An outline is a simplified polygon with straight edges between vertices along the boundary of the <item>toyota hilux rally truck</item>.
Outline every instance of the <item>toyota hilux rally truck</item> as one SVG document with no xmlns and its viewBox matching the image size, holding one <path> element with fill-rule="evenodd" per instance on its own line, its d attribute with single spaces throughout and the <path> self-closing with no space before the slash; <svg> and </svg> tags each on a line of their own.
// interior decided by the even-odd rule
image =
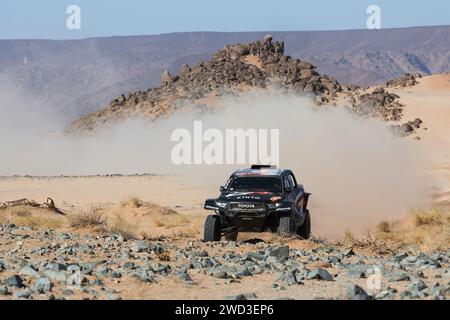
<svg viewBox="0 0 450 320">
<path fill-rule="evenodd" d="M 204 241 L 220 241 L 223 235 L 228 241 L 236 241 L 239 232 L 262 232 L 266 231 L 277 232 L 284 236 L 297 235 L 303 239 L 309 239 L 311 227 L 310 213 L 307 207 L 310 193 L 305 192 L 303 186 L 298 184 L 293 172 L 287 169 L 278 169 L 272 166 L 264 165 L 254 165 L 249 169 L 241 169 L 234 172 L 224 186 L 220 186 L 220 194 L 218 198 L 205 200 L 204 208 L 208 210 L 214 210 L 216 214 L 210 215 L 206 218 L 204 229 Z"/>
</svg>

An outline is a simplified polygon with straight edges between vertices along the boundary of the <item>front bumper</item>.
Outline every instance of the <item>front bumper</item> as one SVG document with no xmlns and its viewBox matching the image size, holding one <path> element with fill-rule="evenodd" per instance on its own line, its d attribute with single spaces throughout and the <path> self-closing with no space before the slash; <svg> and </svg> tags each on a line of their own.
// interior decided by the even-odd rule
<svg viewBox="0 0 450 320">
<path fill-rule="evenodd" d="M 227 202 L 220 201 L 213 199 L 208 199 L 205 203 L 204 209 L 214 210 L 230 218 L 264 218 L 274 213 L 279 213 L 288 212 L 292 209 L 290 203 L 281 202 L 277 203 L 255 202 L 235 202 L 237 201 Z"/>
<path fill-rule="evenodd" d="M 269 211 L 267 204 L 259 202 L 260 203 L 242 202 L 229 202 L 224 211 L 225 215 L 231 218 L 238 217 L 259 218 L 266 217 Z"/>
</svg>

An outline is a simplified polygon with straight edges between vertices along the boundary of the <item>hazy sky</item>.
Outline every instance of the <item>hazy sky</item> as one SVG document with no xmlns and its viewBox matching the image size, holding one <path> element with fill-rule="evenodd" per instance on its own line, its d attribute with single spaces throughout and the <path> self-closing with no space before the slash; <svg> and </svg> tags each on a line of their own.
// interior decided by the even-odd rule
<svg viewBox="0 0 450 320">
<path fill-rule="evenodd" d="M 450 25 L 450 0 L 413 1 L 409 0 L 287 0 L 228 0 L 224 1 L 204 0 L 126 0 L 1 0 L 0 5 L 0 39 L 32 38 L 66 39 L 118 35 L 138 35 L 190 31 L 265 31 L 312 30 L 357 29 L 366 28 L 366 10 L 369 5 L 378 5 L 381 9 L 381 27 L 386 28 L 431 25 Z M 65 11 L 69 5 L 78 5 L 81 9 L 81 30 L 70 30 L 65 26 L 68 15 Z"/>
</svg>

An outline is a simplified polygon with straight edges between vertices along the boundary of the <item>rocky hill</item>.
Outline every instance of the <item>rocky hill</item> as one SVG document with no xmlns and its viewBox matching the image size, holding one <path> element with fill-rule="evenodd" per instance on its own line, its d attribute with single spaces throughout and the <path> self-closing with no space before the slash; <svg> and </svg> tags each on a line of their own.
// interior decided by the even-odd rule
<svg viewBox="0 0 450 320">
<path fill-rule="evenodd" d="M 37 109 L 60 115 L 63 121 L 69 122 L 106 104 L 112 98 L 125 92 L 143 90 L 158 85 L 162 71 L 167 68 L 171 73 L 177 73 L 183 63 L 194 65 L 200 61 L 210 59 L 212 55 L 226 44 L 256 41 L 263 38 L 266 32 L 219 33 L 209 32 L 180 33 L 146 36 L 101 38 L 65 41 L 35 40 L 0 40 L 0 96 L 4 102 L 4 96 L 9 93 L 28 98 L 23 103 L 29 110 Z M 378 84 L 406 73 L 421 73 L 425 75 L 450 71 L 450 26 L 436 26 L 398 29 L 368 30 L 286 32 L 269 32 L 277 39 L 286 43 L 285 53 L 318 65 L 317 72 L 334 77 L 341 83 L 350 83 L 363 86 Z"/>
<path fill-rule="evenodd" d="M 128 92 L 113 100 L 103 109 L 86 115 L 74 122 L 67 128 L 67 132 L 88 132 L 109 125 L 133 115 L 145 115 L 152 119 L 168 116 L 183 105 L 189 104 L 202 110 L 212 107 L 210 103 L 204 103 L 228 93 L 237 94 L 252 88 L 262 88 L 281 89 L 285 92 L 308 95 L 314 98 L 317 104 L 327 104 L 337 100 L 338 95 L 345 100 L 343 104 L 348 106 L 352 111 L 361 116 L 379 117 L 387 121 L 392 120 L 397 121 L 401 119 L 402 105 L 395 100 L 399 97 L 390 93 L 382 87 L 369 91 L 350 85 L 342 85 L 335 79 L 326 75 L 320 75 L 317 71 L 315 66 L 308 62 L 285 54 L 285 43 L 281 41 L 273 41 L 271 35 L 266 35 L 262 41 L 229 45 L 216 52 L 209 61 L 202 61 L 196 64 L 192 68 L 186 64 L 182 65 L 178 74 L 172 76 L 167 69 L 162 73 L 160 85 L 145 91 Z M 415 75 L 407 74 L 400 78 L 386 83 L 383 87 L 408 86 L 415 85 Z"/>
</svg>

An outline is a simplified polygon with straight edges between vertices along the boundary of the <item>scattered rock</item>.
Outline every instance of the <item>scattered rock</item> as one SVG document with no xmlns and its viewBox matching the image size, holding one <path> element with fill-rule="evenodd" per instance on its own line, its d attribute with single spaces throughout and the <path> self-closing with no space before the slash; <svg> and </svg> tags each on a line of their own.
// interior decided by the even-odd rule
<svg viewBox="0 0 450 320">
<path fill-rule="evenodd" d="M 404 75 L 396 79 L 391 80 L 387 81 L 385 85 L 387 88 L 404 87 L 410 87 L 415 85 L 419 82 L 415 79 L 422 78 L 422 75 L 419 73 L 414 74 L 406 73 Z"/>
<path fill-rule="evenodd" d="M 52 287 L 51 281 L 47 278 L 38 278 L 35 283 L 33 287 L 32 286 L 32 291 L 41 294 L 47 293 L 51 291 Z"/>
<path fill-rule="evenodd" d="M 35 278 L 39 278 L 40 276 L 40 274 L 31 266 L 26 266 L 22 268 L 19 273 L 20 275 L 33 277 Z"/>
<path fill-rule="evenodd" d="M 9 295 L 10 293 L 7 287 L 5 286 L 0 286 L 0 295 L 3 296 Z"/>
<path fill-rule="evenodd" d="M 405 281 L 409 281 L 410 280 L 410 276 L 404 273 L 393 273 L 388 277 L 388 281 L 391 282 Z"/>
<path fill-rule="evenodd" d="M 235 242 L 235 247 L 229 247 L 230 241 L 211 245 L 198 241 L 191 241 L 181 248 L 179 243 L 140 241 L 124 241 L 115 236 L 83 236 L 66 233 L 63 238 L 56 231 L 44 237 L 54 237 L 51 244 L 46 242 L 43 248 L 52 248 L 52 253 L 43 258 L 38 248 L 26 252 L 8 251 L 2 258 L 2 263 L 7 265 L 6 275 L 0 282 L 0 294 L 3 298 L 28 299 L 70 299 L 79 298 L 78 292 L 86 299 L 121 299 L 119 293 L 113 290 L 118 283 L 127 284 L 131 277 L 148 284 L 157 282 L 163 284 L 168 280 L 177 282 L 186 288 L 203 283 L 193 281 L 193 276 L 210 277 L 209 281 L 224 283 L 234 290 L 244 277 L 254 276 L 257 282 L 261 274 L 268 278 L 276 278 L 276 282 L 267 284 L 274 290 L 286 290 L 287 286 L 304 285 L 304 290 L 309 290 L 312 283 L 304 283 L 311 279 L 333 281 L 338 285 L 348 282 L 348 276 L 360 279 L 372 274 L 370 270 L 374 266 L 380 267 L 389 282 L 403 281 L 405 283 L 394 283 L 398 290 L 388 287 L 375 295 L 375 299 L 445 299 L 449 297 L 448 266 L 450 252 L 437 252 L 412 254 L 414 248 L 410 248 L 394 256 L 389 254 L 380 256 L 358 254 L 347 248 L 325 244 L 309 249 L 290 249 L 287 245 L 273 246 L 265 242 L 251 243 Z M 348 299 L 374 299 L 360 287 L 354 286 L 347 290 Z M 0 224 L 0 236 L 8 240 L 12 248 L 16 248 L 17 236 L 10 233 L 9 227 Z M 43 235 L 42 231 L 35 229 L 26 229 L 26 234 L 34 241 Z M 170 253 L 171 260 L 162 264 L 158 252 Z M 239 299 L 253 299 L 254 295 L 236 295 L 228 298 Z M 323 268 L 317 265 L 332 265 L 336 277 Z M 23 227 L 14 227 L 18 234 L 23 234 Z M 88 247 L 95 251 L 95 256 L 86 249 Z M 319 286 L 329 286 L 325 282 Z M 128 253 L 123 259 L 124 253 Z"/>
<path fill-rule="evenodd" d="M 257 297 L 255 293 L 249 293 L 245 294 L 240 294 L 233 296 L 229 296 L 224 299 L 228 300 L 245 300 L 256 299 Z"/>
<path fill-rule="evenodd" d="M 388 299 L 392 299 L 395 295 L 397 292 L 397 290 L 395 289 L 390 289 L 379 292 L 375 297 L 375 299 L 379 300 Z"/>
<path fill-rule="evenodd" d="M 351 247 L 346 249 L 341 253 L 345 256 L 343 257 L 349 257 L 355 255 L 354 250 L 353 252 L 353 248 L 352 249 Z"/>
<path fill-rule="evenodd" d="M 277 280 L 281 281 L 289 286 L 296 284 L 300 284 L 301 285 L 303 284 L 302 280 L 304 279 L 304 275 L 305 271 L 300 271 L 302 270 L 294 269 L 296 270 L 285 271 L 287 272 L 282 272 Z"/>
<path fill-rule="evenodd" d="M 331 281 L 333 280 L 333 276 L 326 270 L 321 268 L 318 268 L 307 272 L 305 278 L 309 280 L 312 279 L 322 280 L 327 281 Z"/>
<path fill-rule="evenodd" d="M 17 291 L 15 294 L 16 298 L 19 299 L 26 299 L 30 298 L 32 294 L 29 289 L 25 289 L 23 290 Z"/>
<path fill-rule="evenodd" d="M 18 275 L 14 275 L 9 277 L 6 279 L 6 282 L 8 286 L 16 288 L 20 288 L 24 287 L 23 281 L 21 277 Z"/>
<path fill-rule="evenodd" d="M 135 253 L 149 252 L 151 247 L 150 242 L 145 240 L 143 241 L 134 242 L 130 247 L 131 251 Z"/>
<path fill-rule="evenodd" d="M 353 284 L 347 287 L 347 299 L 352 300 L 373 300 L 373 297 L 370 295 L 359 286 L 354 284 Z"/>
<path fill-rule="evenodd" d="M 277 258 L 281 260 L 287 259 L 289 256 L 289 246 L 281 246 L 277 248 L 270 251 L 269 255 Z"/>
<path fill-rule="evenodd" d="M 408 289 L 411 291 L 415 291 L 419 292 L 422 291 L 428 287 L 422 279 L 419 279 L 408 286 Z"/>
<path fill-rule="evenodd" d="M 368 273 L 369 266 L 364 264 L 350 264 L 345 267 L 347 270 L 347 275 L 351 277 L 358 278 L 366 278 L 366 277 Z"/>
</svg>

